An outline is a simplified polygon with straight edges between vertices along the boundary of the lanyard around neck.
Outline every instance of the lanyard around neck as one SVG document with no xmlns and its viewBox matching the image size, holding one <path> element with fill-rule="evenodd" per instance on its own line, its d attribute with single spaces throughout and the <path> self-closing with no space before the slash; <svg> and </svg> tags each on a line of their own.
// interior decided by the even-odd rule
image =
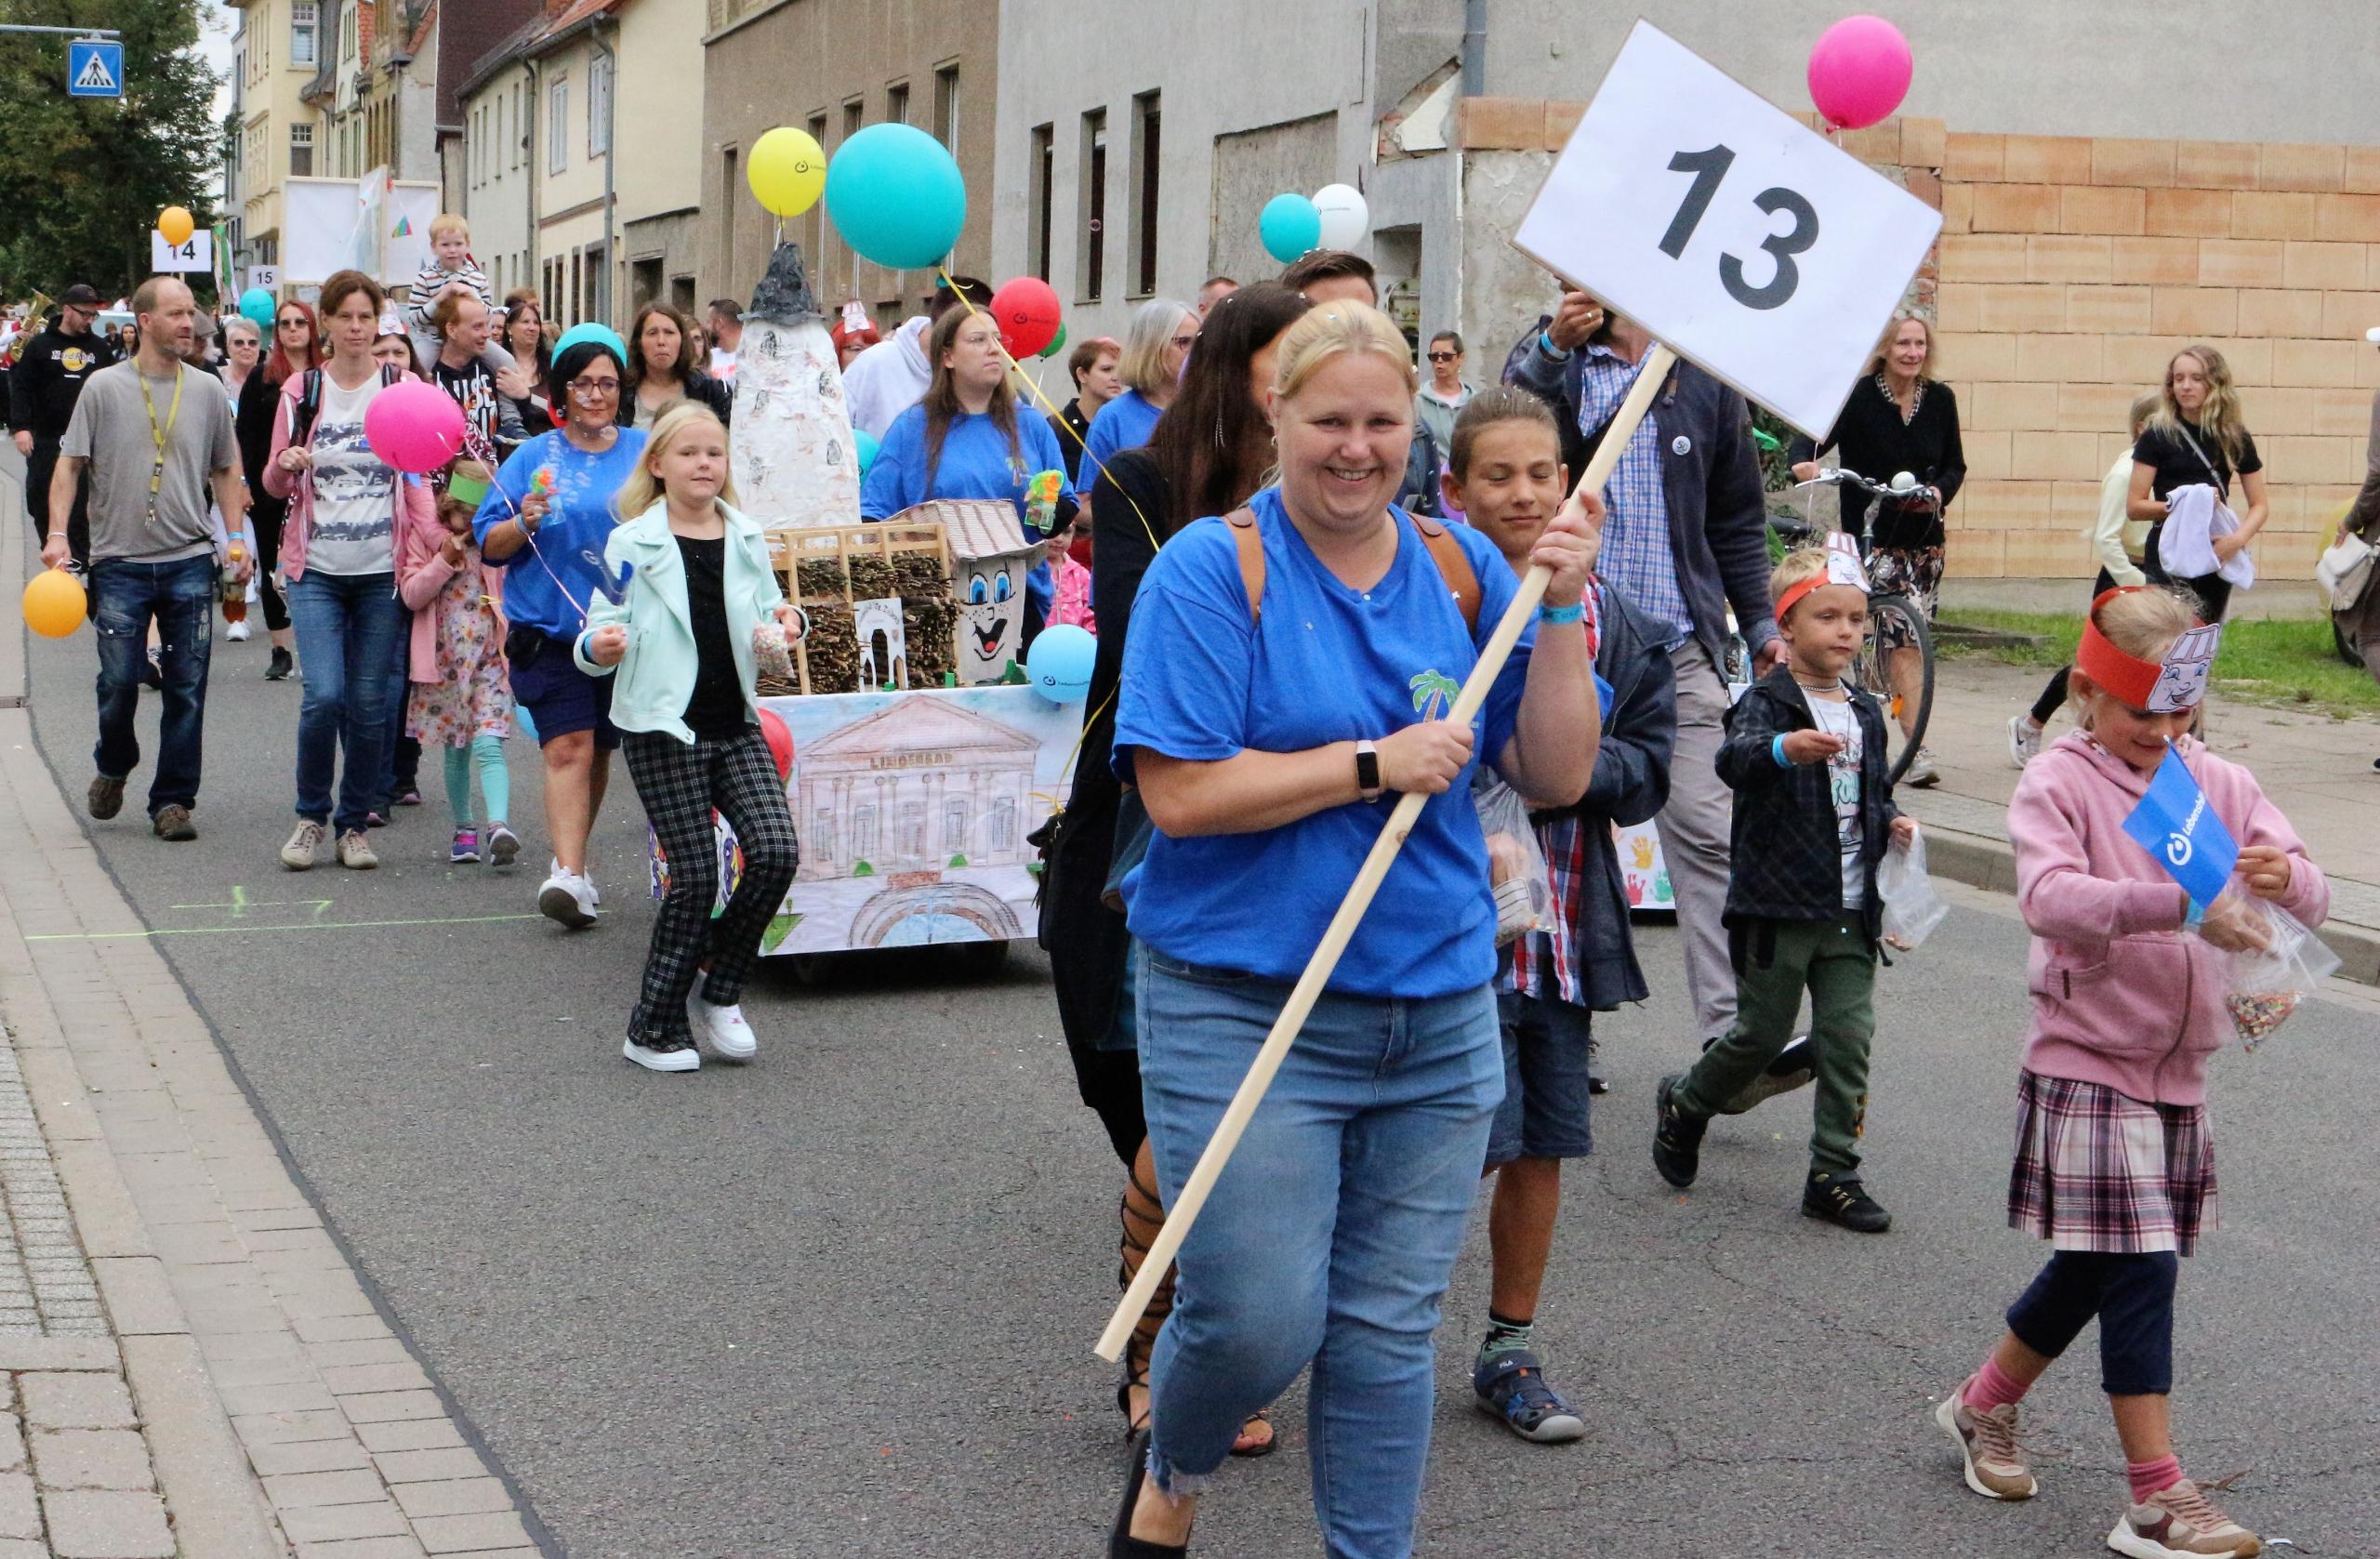
<svg viewBox="0 0 2380 1559">
<path fill-rule="evenodd" d="M 146 375 L 140 373 L 136 363 L 136 374 L 139 377 L 155 453 L 149 490 L 150 500 L 149 510 L 151 520 L 155 519 L 169 442 L 177 425 L 182 395 L 186 381 L 180 367 L 177 366 L 175 390 L 164 428 L 159 427 Z"/>
</svg>

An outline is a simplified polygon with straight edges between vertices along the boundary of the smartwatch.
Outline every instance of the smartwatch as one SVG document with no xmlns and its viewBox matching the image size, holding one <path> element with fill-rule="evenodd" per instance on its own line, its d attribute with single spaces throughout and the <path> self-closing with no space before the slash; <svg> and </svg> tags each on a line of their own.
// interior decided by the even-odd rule
<svg viewBox="0 0 2380 1559">
<path fill-rule="evenodd" d="M 1355 765 L 1357 784 L 1362 799 L 1368 803 L 1380 800 L 1383 791 L 1375 743 L 1368 739 L 1359 739 L 1355 744 Z"/>
</svg>

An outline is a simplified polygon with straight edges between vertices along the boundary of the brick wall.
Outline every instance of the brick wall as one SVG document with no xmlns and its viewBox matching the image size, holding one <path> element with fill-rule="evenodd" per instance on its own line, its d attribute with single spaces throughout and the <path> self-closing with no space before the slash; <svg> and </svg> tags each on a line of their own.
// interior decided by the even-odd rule
<svg viewBox="0 0 2380 1559">
<path fill-rule="evenodd" d="M 1959 397 L 1970 479 L 1950 515 L 1949 574 L 1972 578 L 2087 577 L 2096 566 L 2082 534 L 2096 515 L 2101 476 L 2125 443 L 2129 403 L 2158 385 L 2172 352 L 2193 341 L 2211 341 L 2229 361 L 2266 466 L 2271 517 L 2257 554 L 2260 572 L 2272 578 L 2302 580 L 2364 476 L 2373 390 L 2380 386 L 2380 354 L 2362 337 L 2380 321 L 2380 148 L 1962 134 L 1935 120 L 1907 118 L 1841 135 L 1837 143 L 1942 209 L 1944 236 L 1911 286 L 1912 302 L 1937 310 L 1939 368 Z M 1458 140 L 1467 152 L 1558 151 L 1582 110 L 1580 104 L 1484 98 L 1463 103 Z"/>
</svg>

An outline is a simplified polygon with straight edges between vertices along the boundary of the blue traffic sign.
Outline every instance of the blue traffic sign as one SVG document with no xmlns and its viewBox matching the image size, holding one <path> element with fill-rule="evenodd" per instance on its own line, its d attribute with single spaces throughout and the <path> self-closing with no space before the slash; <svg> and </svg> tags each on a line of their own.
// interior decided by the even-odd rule
<svg viewBox="0 0 2380 1559">
<path fill-rule="evenodd" d="M 123 46 L 117 42 L 102 40 L 71 40 L 68 52 L 69 94 L 80 98 L 120 98 L 123 93 Z"/>
</svg>

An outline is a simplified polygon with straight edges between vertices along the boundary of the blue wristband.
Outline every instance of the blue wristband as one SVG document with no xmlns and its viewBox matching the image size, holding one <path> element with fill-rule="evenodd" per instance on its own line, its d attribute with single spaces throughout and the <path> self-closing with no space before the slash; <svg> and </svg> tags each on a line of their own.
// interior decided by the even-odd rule
<svg viewBox="0 0 2380 1559">
<path fill-rule="evenodd" d="M 1792 766 L 1791 761 L 1786 756 L 1784 751 L 1785 734 L 1779 733 L 1772 739 L 1771 755 L 1774 761 L 1781 768 L 1789 768 Z"/>
<path fill-rule="evenodd" d="M 1549 359 L 1554 361 L 1565 361 L 1572 355 L 1569 351 L 1555 347 L 1551 339 L 1550 332 L 1541 330 L 1538 341 L 1540 350 Z"/>
<path fill-rule="evenodd" d="M 1585 610 L 1583 601 L 1566 607 L 1554 607 L 1540 606 L 1537 615 L 1540 623 L 1558 625 L 1575 624 L 1583 620 Z"/>
</svg>

